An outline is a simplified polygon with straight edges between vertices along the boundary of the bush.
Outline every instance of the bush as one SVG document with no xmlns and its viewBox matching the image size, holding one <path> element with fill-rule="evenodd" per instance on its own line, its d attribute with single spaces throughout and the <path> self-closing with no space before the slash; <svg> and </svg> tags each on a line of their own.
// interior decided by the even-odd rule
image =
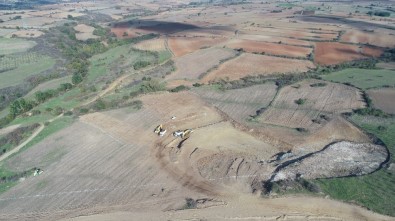
<svg viewBox="0 0 395 221">
<path fill-rule="evenodd" d="M 203 85 L 203 84 L 198 83 L 194 83 L 193 86 L 195 87 L 199 87 Z"/>
<path fill-rule="evenodd" d="M 184 85 L 179 85 L 181 86 L 177 86 L 177 87 L 170 90 L 170 92 L 177 92 L 186 90 L 190 90 L 188 89 L 190 88 Z"/>
<path fill-rule="evenodd" d="M 378 117 L 387 118 L 390 116 L 381 110 L 369 107 L 366 108 L 358 109 L 354 111 L 356 113 L 360 115 L 367 115 L 374 116 Z"/>
<path fill-rule="evenodd" d="M 197 203 L 196 200 L 195 200 L 191 198 L 187 198 L 185 199 L 186 201 L 185 208 L 183 209 L 193 209 L 197 207 Z"/>
<path fill-rule="evenodd" d="M 299 105 L 303 105 L 306 101 L 306 99 L 299 98 L 298 100 L 295 100 L 295 103 Z"/>
<path fill-rule="evenodd" d="M 151 63 L 147 61 L 137 61 L 134 65 L 133 63 L 133 68 L 136 70 L 138 70 L 145 67 L 149 66 Z"/>
<path fill-rule="evenodd" d="M 89 109 L 85 108 L 81 108 L 79 111 L 79 113 L 84 114 L 88 113 L 89 111 Z"/>
<path fill-rule="evenodd" d="M 385 126 L 380 125 L 380 127 L 379 125 L 377 129 L 380 131 L 386 131 L 388 128 Z"/>
<path fill-rule="evenodd" d="M 57 116 L 63 113 L 63 108 L 62 108 L 58 106 L 56 107 L 54 107 L 56 108 L 52 110 L 52 114 L 56 116 Z"/>
<path fill-rule="evenodd" d="M 304 132 L 304 133 L 308 132 L 308 129 L 304 128 L 297 128 L 295 129 L 299 132 Z"/>
<path fill-rule="evenodd" d="M 161 83 L 158 80 L 152 79 L 151 80 L 145 81 L 141 84 L 140 88 L 140 92 L 145 93 L 160 91 L 166 90 L 165 89 L 165 85 Z"/>
<path fill-rule="evenodd" d="M 94 105 L 94 109 L 97 110 L 104 110 L 106 108 L 106 104 L 102 99 L 98 99 L 95 103 Z"/>
<path fill-rule="evenodd" d="M 315 83 L 310 85 L 310 87 L 323 87 L 327 85 L 326 83 L 322 82 L 318 83 Z"/>
</svg>

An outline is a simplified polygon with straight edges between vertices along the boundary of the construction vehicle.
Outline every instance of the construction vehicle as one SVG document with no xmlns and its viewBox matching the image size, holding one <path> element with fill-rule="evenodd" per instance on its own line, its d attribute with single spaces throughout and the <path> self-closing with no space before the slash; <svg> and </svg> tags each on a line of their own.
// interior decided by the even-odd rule
<svg viewBox="0 0 395 221">
<path fill-rule="evenodd" d="M 158 134 L 160 136 L 164 136 L 164 134 L 168 131 L 164 129 L 163 130 L 163 125 L 161 124 L 159 125 L 155 128 L 154 133 Z"/>
<path fill-rule="evenodd" d="M 183 131 L 181 130 L 175 131 L 173 134 L 174 137 L 182 137 L 180 138 L 184 139 L 188 138 L 193 131 L 192 129 L 187 129 Z"/>
</svg>

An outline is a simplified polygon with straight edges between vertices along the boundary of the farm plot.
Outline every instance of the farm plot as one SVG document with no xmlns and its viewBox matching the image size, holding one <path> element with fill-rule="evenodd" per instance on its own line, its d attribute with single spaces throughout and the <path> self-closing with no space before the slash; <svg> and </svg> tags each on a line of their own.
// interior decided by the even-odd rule
<svg viewBox="0 0 395 221">
<path fill-rule="evenodd" d="M 372 99 L 374 107 L 382 110 L 386 112 L 391 114 L 395 114 L 395 90 L 393 89 L 385 88 L 381 89 L 369 90 L 367 92 L 370 98 Z"/>
<path fill-rule="evenodd" d="M 78 40 L 85 41 L 89 39 L 95 39 L 100 38 L 100 37 L 93 34 L 93 32 L 95 29 L 94 27 L 83 24 L 78 24 L 78 25 L 74 27 L 74 29 L 77 33 L 76 32 L 76 37 Z"/>
<path fill-rule="evenodd" d="M 170 80 L 175 79 L 197 79 L 203 75 L 212 68 L 220 64 L 222 60 L 228 59 L 236 55 L 235 51 L 230 49 L 216 48 L 209 48 L 207 49 L 203 49 L 187 55 L 175 59 L 176 71 L 166 78 Z"/>
<path fill-rule="evenodd" d="M 263 53 L 273 55 L 280 55 L 292 57 L 307 57 L 311 52 L 312 54 L 312 48 L 294 46 L 290 45 L 270 43 L 258 41 L 244 40 L 238 39 L 234 39 L 226 43 L 226 46 L 236 49 L 242 48 L 243 50 L 248 52 Z"/>
<path fill-rule="evenodd" d="M 44 35 L 44 32 L 37 30 L 31 29 L 29 30 L 21 30 L 15 31 L 6 36 L 9 37 L 11 37 L 16 36 L 22 38 L 36 38 L 41 36 Z"/>
<path fill-rule="evenodd" d="M 240 123 L 244 122 L 249 117 L 256 114 L 257 110 L 262 108 L 267 107 L 274 97 L 277 89 L 275 84 L 270 83 L 245 88 L 222 91 L 211 89 L 208 87 L 203 87 L 194 89 L 193 91 L 198 94 L 201 98 L 207 102 L 220 110 L 236 121 Z"/>
<path fill-rule="evenodd" d="M 166 45 L 165 47 L 166 41 L 164 38 L 155 38 L 157 39 L 152 39 L 140 42 L 134 45 L 135 48 L 141 50 L 158 51 L 165 51 L 166 49 Z"/>
<path fill-rule="evenodd" d="M 282 44 L 286 44 L 298 46 L 311 46 L 315 43 L 312 42 L 301 40 L 290 38 L 274 36 L 267 35 L 261 34 L 263 35 L 242 34 L 243 35 L 239 35 L 238 38 L 246 40 L 256 41 L 260 41 L 273 43 L 277 43 L 281 42 Z"/>
<path fill-rule="evenodd" d="M 330 65 L 337 64 L 349 61 L 368 58 L 373 57 L 377 57 L 381 55 L 382 51 L 381 49 L 372 48 L 367 46 L 348 45 L 336 42 L 316 42 L 314 57 L 315 57 L 315 62 L 321 65 Z"/>
<path fill-rule="evenodd" d="M 382 47 L 395 47 L 394 36 L 388 33 L 380 31 L 374 32 L 368 32 L 356 30 L 347 30 L 340 40 L 343 42 L 358 43 L 374 45 Z"/>
<path fill-rule="evenodd" d="M 395 70 L 377 69 L 365 69 L 349 68 L 340 71 L 331 73 L 323 76 L 322 75 L 323 79 L 335 82 L 351 84 L 359 88 L 365 89 L 381 87 L 386 86 L 395 86 Z"/>
<path fill-rule="evenodd" d="M 360 91 L 352 87 L 340 84 L 330 83 L 325 83 L 321 81 L 309 80 L 310 81 L 305 81 L 283 88 L 269 108 L 259 117 L 259 122 L 293 128 L 310 128 L 314 129 L 319 128 L 321 118 L 325 118 L 326 115 L 338 114 L 351 111 L 365 106 Z"/>
<path fill-rule="evenodd" d="M 55 65 L 55 60 L 47 56 L 37 55 L 37 57 L 30 59 L 28 53 L 26 56 L 22 55 L 22 59 L 18 56 L 10 60 L 6 60 L 2 65 L 5 67 L 11 67 L 16 63 L 14 62 L 19 62 L 16 68 L 6 69 L 2 69 L 5 71 L 0 74 L 0 88 L 3 88 L 16 85 L 24 81 L 27 77 L 35 75 L 47 70 L 51 68 Z M 20 62 L 26 60 L 27 62 Z M 14 61 L 10 63 L 10 61 Z"/>
<path fill-rule="evenodd" d="M 327 41 L 333 40 L 337 38 L 339 33 L 337 31 L 321 30 L 311 30 L 304 28 L 298 28 L 280 27 L 276 28 L 270 27 L 262 27 L 258 28 L 249 28 L 243 29 L 242 33 L 251 34 L 256 34 L 261 35 L 259 34 L 267 35 L 275 37 L 289 37 L 298 39 L 309 40 L 329 40 Z"/>
<path fill-rule="evenodd" d="M 170 49 L 174 54 L 177 58 L 184 55 L 198 50 L 204 48 L 213 46 L 221 43 L 226 41 L 227 39 L 228 38 L 218 37 L 213 38 L 199 37 L 170 37 L 168 40 L 168 44 Z"/>
<path fill-rule="evenodd" d="M 205 83 L 221 79 L 228 80 L 236 80 L 248 76 L 267 75 L 271 75 L 293 73 L 300 73 L 308 71 L 310 68 L 314 68 L 315 66 L 311 61 L 305 60 L 301 60 L 282 58 L 277 57 L 244 53 L 236 58 L 228 61 L 222 64 L 215 70 L 209 73 L 201 80 Z"/>
<path fill-rule="evenodd" d="M 0 46 L 1 50 L 0 51 L 0 55 L 4 55 L 21 52 L 24 52 L 31 48 L 35 46 L 37 44 L 33 41 L 29 41 L 21 39 L 13 38 L 0 38 Z"/>
</svg>

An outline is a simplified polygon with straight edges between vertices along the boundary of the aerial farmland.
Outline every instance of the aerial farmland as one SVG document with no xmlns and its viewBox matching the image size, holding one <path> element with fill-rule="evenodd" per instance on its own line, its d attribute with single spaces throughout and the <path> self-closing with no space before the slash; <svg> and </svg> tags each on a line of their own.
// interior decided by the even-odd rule
<svg viewBox="0 0 395 221">
<path fill-rule="evenodd" d="M 395 220 L 395 67 L 395 1 L 349 1 L 218 0 L 108 1 L 18 0 L 0 2 L 0 220 L 61 220 L 65 221 L 118 220 Z"/>
</svg>

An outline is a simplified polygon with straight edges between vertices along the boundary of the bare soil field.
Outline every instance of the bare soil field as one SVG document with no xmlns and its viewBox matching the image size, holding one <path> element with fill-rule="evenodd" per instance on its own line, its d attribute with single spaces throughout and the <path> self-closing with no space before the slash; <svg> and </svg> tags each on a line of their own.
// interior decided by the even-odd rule
<svg viewBox="0 0 395 221">
<path fill-rule="evenodd" d="M 157 39 L 152 39 L 140 42 L 138 44 L 134 45 L 135 48 L 141 50 L 158 51 L 162 51 L 166 50 L 166 39 L 162 38 L 155 38 Z"/>
<path fill-rule="evenodd" d="M 93 32 L 95 29 L 94 27 L 83 24 L 80 24 L 76 26 L 75 25 L 74 30 L 77 31 L 76 36 L 77 39 L 80 40 L 85 41 L 89 39 L 93 39 L 100 38 L 100 37 L 93 34 Z"/>
<path fill-rule="evenodd" d="M 331 83 L 325 83 L 325 86 L 321 87 L 314 87 L 310 85 L 321 82 L 314 80 L 304 81 L 281 89 L 278 95 L 270 107 L 259 118 L 260 122 L 294 128 L 307 128 L 311 130 L 315 128 L 321 127 L 320 123 L 316 123 L 312 120 L 319 122 L 320 118 L 320 115 L 328 115 L 329 118 L 332 114 L 337 114 L 351 111 L 358 108 L 364 107 L 365 105 L 362 99 L 360 91 L 352 87 L 344 85 Z M 297 104 L 297 100 L 301 100 L 301 104 Z"/>
<path fill-rule="evenodd" d="M 45 34 L 43 32 L 38 30 L 31 29 L 29 30 L 21 30 L 13 32 L 7 35 L 7 37 L 18 36 L 16 37 L 25 38 L 36 38 L 41 36 Z"/>
<path fill-rule="evenodd" d="M 176 71 L 166 78 L 170 80 L 177 79 L 197 79 L 208 71 L 212 68 L 220 64 L 221 60 L 225 60 L 230 58 L 236 55 L 236 52 L 234 50 L 221 48 L 210 48 L 206 49 L 202 49 L 175 59 Z"/>
<path fill-rule="evenodd" d="M 301 40 L 290 38 L 274 36 L 267 35 L 261 34 L 263 35 L 254 34 L 256 35 L 248 34 L 242 34 L 244 35 L 239 35 L 238 38 L 247 40 L 258 41 L 268 42 L 273 43 L 277 43 L 281 42 L 284 44 L 286 44 L 298 46 L 313 46 L 314 44 L 313 42 L 305 41 L 306 40 Z"/>
<path fill-rule="evenodd" d="M 202 82 L 206 83 L 217 80 L 221 79 L 232 80 L 236 80 L 246 76 L 269 75 L 275 75 L 279 73 L 299 73 L 308 71 L 310 68 L 314 68 L 315 66 L 311 61 L 305 60 L 301 60 L 282 58 L 277 57 L 245 53 L 241 55 L 222 64 L 215 70 L 211 72 L 202 79 Z"/>
<path fill-rule="evenodd" d="M 281 37 L 290 37 L 298 39 L 315 40 L 332 40 L 336 39 L 339 33 L 335 31 L 315 30 L 309 30 L 308 27 L 304 28 L 281 27 L 252 27 L 254 28 L 249 27 L 245 29 L 244 29 L 242 33 L 251 33 L 267 35 Z"/>
<path fill-rule="evenodd" d="M 395 114 L 395 89 L 384 88 L 382 89 L 376 89 L 368 90 L 367 92 L 369 96 L 373 101 L 373 103 L 374 107 L 383 110 L 383 111 L 391 114 Z"/>
<path fill-rule="evenodd" d="M 276 43 L 266 43 L 266 42 L 246 40 L 235 39 L 226 43 L 226 46 L 236 49 L 241 48 L 245 51 L 250 52 L 264 53 L 268 54 L 277 55 L 281 55 L 293 57 L 306 57 L 312 52 L 312 48 L 294 46 Z"/>
<path fill-rule="evenodd" d="M 321 65 L 331 65 L 340 63 L 354 60 L 367 58 L 372 57 L 377 57 L 381 55 L 382 51 L 381 49 L 368 47 L 369 46 L 362 46 L 350 45 L 334 42 L 317 42 L 315 48 L 315 62 Z"/>
<path fill-rule="evenodd" d="M 369 32 L 357 30 L 347 30 L 340 40 L 343 42 L 359 43 L 366 44 L 374 45 L 382 47 L 393 47 L 395 46 L 394 37 L 393 35 L 388 35 L 390 34 L 381 31 L 373 32 Z"/>
<path fill-rule="evenodd" d="M 213 38 L 199 37 L 198 37 L 170 37 L 168 40 L 168 44 L 170 49 L 174 54 L 177 58 L 184 55 L 198 50 L 204 48 L 213 46 L 224 42 L 228 39 L 220 37 Z"/>
<path fill-rule="evenodd" d="M 276 93 L 277 87 L 272 83 L 260 85 L 239 89 L 221 91 L 204 87 L 202 88 L 197 88 L 193 90 L 196 93 L 204 100 L 221 111 L 225 113 L 234 120 L 235 120 L 241 123 L 245 122 L 249 117 L 255 115 L 257 110 L 262 108 L 267 107 L 274 97 Z"/>
</svg>

